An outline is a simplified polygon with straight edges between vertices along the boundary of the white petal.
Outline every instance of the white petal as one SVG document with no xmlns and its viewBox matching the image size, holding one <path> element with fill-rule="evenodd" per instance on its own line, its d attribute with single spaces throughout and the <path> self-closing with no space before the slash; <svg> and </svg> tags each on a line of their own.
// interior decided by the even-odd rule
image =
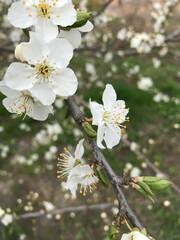
<svg viewBox="0 0 180 240">
<path fill-rule="evenodd" d="M 75 153 L 75 160 L 78 160 L 76 159 L 81 160 L 84 153 L 84 146 L 83 148 L 84 139 L 83 139 L 81 140 L 80 140 L 76 148 Z"/>
<path fill-rule="evenodd" d="M 77 78 L 72 70 L 68 68 L 57 71 L 57 73 L 58 75 L 53 78 L 55 79 L 52 80 L 55 87 L 53 87 L 53 91 L 56 92 L 54 93 L 62 97 L 72 96 L 76 91 L 77 89 L 78 81 L 77 83 Z"/>
<path fill-rule="evenodd" d="M 53 10 L 54 14 L 51 14 L 50 17 L 52 21 L 55 25 L 59 25 L 63 27 L 70 26 L 76 21 L 77 17 L 77 13 L 75 9 L 74 8 L 72 3 L 69 3 L 62 6 L 63 7 L 55 8 Z"/>
<path fill-rule="evenodd" d="M 30 41 L 27 43 L 21 43 L 21 48 L 22 54 L 29 64 L 36 64 L 38 60 L 41 61 L 43 56 L 45 57 L 49 54 L 49 50 L 45 42 L 42 37 L 38 34 L 34 32 L 31 32 L 30 35 Z"/>
<path fill-rule="evenodd" d="M 36 9 L 29 7 L 28 11 L 26 8 L 27 6 L 20 1 L 21 2 L 17 2 L 13 3 L 9 9 L 7 18 L 11 23 L 13 26 L 21 28 L 26 28 L 36 24 L 37 22 L 36 14 L 35 10 Z M 34 9 L 34 12 L 33 10 Z"/>
<path fill-rule="evenodd" d="M 94 28 L 93 24 L 89 21 L 87 21 L 87 23 L 83 26 L 77 29 L 80 31 L 83 32 L 89 32 Z"/>
<path fill-rule="evenodd" d="M 76 29 L 72 29 L 69 31 L 62 31 L 61 29 L 59 36 L 60 38 L 64 38 L 72 45 L 74 49 L 79 47 L 81 43 L 81 38 L 82 40 L 80 32 Z"/>
<path fill-rule="evenodd" d="M 42 104 L 47 105 L 51 105 L 55 100 L 56 95 L 55 94 L 51 88 L 50 88 L 49 84 L 45 83 L 41 83 L 43 84 L 35 84 L 33 88 L 31 89 L 30 90 L 31 94 L 39 100 Z"/>
<path fill-rule="evenodd" d="M 111 84 L 107 84 L 103 94 L 103 100 L 104 106 L 106 110 L 110 110 L 115 103 L 117 98 L 116 92 L 115 91 Z"/>
<path fill-rule="evenodd" d="M 105 148 L 102 144 L 103 138 L 104 140 L 105 126 L 104 125 L 100 125 L 98 126 L 97 137 L 97 144 L 99 148 L 105 149 Z"/>
<path fill-rule="evenodd" d="M 40 103 L 41 102 L 36 102 L 33 107 L 33 116 L 31 116 L 33 119 L 41 121 L 45 121 L 47 118 L 50 112 L 51 114 L 52 112 L 52 106 L 46 106 Z"/>
<path fill-rule="evenodd" d="M 91 102 L 90 100 L 90 108 L 92 115 L 93 119 L 92 124 L 94 125 L 98 125 L 102 123 L 103 113 L 104 113 L 104 109 L 103 105 L 99 104 L 95 102 Z"/>
<path fill-rule="evenodd" d="M 58 34 L 58 28 L 57 26 L 53 24 L 51 20 L 46 18 L 41 18 L 36 26 L 36 33 L 38 33 L 45 42 L 48 42 L 56 38 Z"/>
<path fill-rule="evenodd" d="M 15 98 L 19 98 L 17 97 L 21 96 L 21 93 L 18 91 L 12 89 L 7 86 L 6 85 L 4 81 L 0 81 L 0 92 L 1 92 L 8 97 Z"/>
<path fill-rule="evenodd" d="M 107 148 L 111 149 L 120 142 L 121 137 L 120 132 L 121 134 L 121 130 L 118 126 L 117 128 L 115 127 L 111 127 L 107 126 L 105 129 L 105 133 L 104 140 L 106 143 Z"/>
<path fill-rule="evenodd" d="M 14 102 L 18 100 L 15 98 L 6 98 L 3 100 L 3 104 L 6 109 L 10 112 L 13 113 L 17 113 L 13 110 L 12 106 L 14 106 Z M 22 114 L 24 112 L 24 108 L 22 108 L 18 110 L 18 114 Z"/>
<path fill-rule="evenodd" d="M 67 40 L 63 39 L 57 39 L 53 40 L 48 44 L 49 50 L 50 51 L 48 60 L 50 61 L 52 65 L 58 68 L 66 68 L 69 63 L 73 55 L 73 49 L 71 45 Z"/>
<path fill-rule="evenodd" d="M 29 66 L 29 65 L 21 63 L 12 63 L 8 68 L 5 75 L 4 80 L 7 86 L 15 90 L 24 90 L 32 88 L 34 83 L 37 81 L 33 75 L 34 69 Z"/>
<path fill-rule="evenodd" d="M 69 179 L 70 178 L 74 176 L 78 176 L 79 180 L 79 184 L 81 182 L 81 178 L 85 177 L 87 175 L 92 175 L 93 173 L 93 172 L 89 165 L 85 164 L 87 165 L 83 165 L 79 164 L 77 166 L 72 169 L 69 175 Z"/>
<path fill-rule="evenodd" d="M 77 188 L 79 183 L 79 179 L 78 175 L 73 175 L 70 177 L 68 177 L 68 179 L 66 183 L 64 184 L 64 188 L 71 191 L 72 195 L 76 195 Z"/>
</svg>

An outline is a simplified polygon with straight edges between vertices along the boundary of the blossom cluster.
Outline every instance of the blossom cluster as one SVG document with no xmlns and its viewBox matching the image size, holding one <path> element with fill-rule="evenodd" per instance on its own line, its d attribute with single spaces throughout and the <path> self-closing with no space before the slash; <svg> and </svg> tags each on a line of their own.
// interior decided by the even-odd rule
<svg viewBox="0 0 180 240">
<path fill-rule="evenodd" d="M 66 98 L 73 95 L 76 92 L 78 84 L 77 78 L 72 69 L 68 68 L 68 65 L 73 56 L 73 49 L 79 46 L 81 42 L 81 37 L 80 32 L 87 32 L 93 30 L 93 25 L 88 20 L 83 26 L 79 27 L 70 28 L 77 20 L 78 11 L 75 9 L 71 0 L 58 1 L 52 0 L 42 0 L 32 1 L 34 0 L 24 1 L 20 0 L 13 3 L 9 9 L 7 18 L 13 26 L 24 29 L 29 27 L 32 31 L 29 32 L 30 39 L 29 42 L 19 44 L 15 50 L 15 57 L 20 61 L 11 64 L 8 68 L 4 77 L 3 81 L 0 82 L 0 91 L 7 97 L 3 100 L 3 104 L 9 112 L 15 113 L 18 115 L 24 115 L 23 119 L 28 116 L 36 120 L 45 121 L 49 114 L 54 112 L 52 104 L 55 102 L 57 96 L 62 98 Z"/>
<path fill-rule="evenodd" d="M 151 13 L 152 18 L 154 22 L 153 25 L 153 32 L 148 32 L 150 33 L 142 32 L 140 33 L 136 32 L 131 26 L 129 29 L 123 28 L 117 33 L 117 39 L 130 41 L 130 47 L 136 49 L 138 53 L 149 53 L 155 47 L 161 47 L 162 49 L 159 54 L 161 55 L 165 55 L 167 53 L 165 49 L 166 49 L 165 38 L 164 31 L 165 33 L 164 27 L 166 22 L 168 18 L 171 14 L 172 12 L 172 8 L 175 7 L 175 6 L 178 1 L 179 0 L 166 0 L 164 4 L 156 3 L 153 4 L 154 9 Z"/>
</svg>

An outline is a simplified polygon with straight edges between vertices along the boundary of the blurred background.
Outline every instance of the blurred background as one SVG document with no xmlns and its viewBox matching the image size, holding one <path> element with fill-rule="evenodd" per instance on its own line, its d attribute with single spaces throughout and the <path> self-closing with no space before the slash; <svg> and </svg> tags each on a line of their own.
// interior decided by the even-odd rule
<svg viewBox="0 0 180 240">
<path fill-rule="evenodd" d="M 75 98 L 87 117 L 91 117 L 87 104 L 90 98 L 100 103 L 102 102 L 102 93 L 107 83 L 113 84 L 119 99 L 125 100 L 126 104 L 130 109 L 129 115 L 130 119 L 120 144 L 112 150 L 105 150 L 104 153 L 116 173 L 122 176 L 123 172 L 133 176 L 144 175 L 165 176 L 175 183 L 171 187 L 156 193 L 156 200 L 153 204 L 131 189 L 123 189 L 129 203 L 150 235 L 159 240 L 178 240 L 180 235 L 180 214 L 179 183 L 180 179 L 178 175 L 180 168 L 178 163 L 180 150 L 179 145 L 180 129 L 180 44 L 178 35 L 165 43 L 165 39 L 177 30 L 180 30 L 180 3 L 173 4 L 166 19 L 162 20 L 161 11 L 167 2 L 174 1 L 152 0 L 115 0 L 111 1 L 99 0 L 74 1 L 75 6 L 93 13 L 92 20 L 95 26 L 92 32 L 83 35 L 83 43 L 76 51 L 70 66 L 75 72 L 79 81 L 79 87 Z M 55 113 L 44 122 L 35 121 L 27 118 L 23 120 L 8 112 L 0 103 L 0 210 L 15 216 L 36 212 L 47 213 L 43 216 L 17 220 L 7 226 L 0 224 L 0 240 L 33 240 L 37 239 L 62 240 L 77 239 L 96 240 L 103 239 L 107 234 L 114 216 L 117 212 L 117 201 L 111 185 L 107 190 L 99 182 L 98 189 L 91 195 L 83 196 L 78 193 L 76 198 L 63 188 L 64 182 L 56 178 L 58 154 L 62 152 L 65 146 L 72 154 L 77 143 L 83 136 L 71 117 L 66 118 L 67 110 L 65 102 L 60 98 L 54 103 Z M 2 79 L 9 64 L 16 61 L 13 51 L 16 45 L 22 41 L 28 41 L 21 30 L 11 26 L 6 17 L 11 1 L 7 0 L 0 0 L 0 79 Z M 101 208 L 79 211 L 69 209 L 67 213 L 55 214 L 47 214 L 50 210 L 93 204 L 101 204 Z M 137 33 L 146 33 L 143 39 L 148 44 L 139 46 Z M 86 150 L 84 158 L 86 160 L 93 157 L 89 147 L 85 145 Z M 150 43 L 150 50 L 148 45 L 152 38 L 157 36 L 157 32 L 163 35 L 157 37 L 159 42 L 154 45 Z M 4 97 L 0 92 L 1 103 Z"/>
</svg>

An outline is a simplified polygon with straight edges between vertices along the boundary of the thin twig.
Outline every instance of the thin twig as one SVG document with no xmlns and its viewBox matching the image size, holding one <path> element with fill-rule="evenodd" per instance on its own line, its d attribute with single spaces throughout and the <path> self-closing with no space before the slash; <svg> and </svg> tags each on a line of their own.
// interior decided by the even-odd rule
<svg viewBox="0 0 180 240">
<path fill-rule="evenodd" d="M 100 204 L 86 205 L 82 206 L 68 207 L 69 208 L 58 209 L 46 212 L 44 211 L 40 212 L 28 213 L 17 216 L 16 216 L 12 219 L 17 220 L 24 219 L 35 218 L 47 215 L 49 214 L 54 215 L 66 213 L 73 212 L 85 211 L 92 210 L 101 210 L 109 208 L 116 206 L 115 204 L 111 203 L 104 203 Z"/>
</svg>

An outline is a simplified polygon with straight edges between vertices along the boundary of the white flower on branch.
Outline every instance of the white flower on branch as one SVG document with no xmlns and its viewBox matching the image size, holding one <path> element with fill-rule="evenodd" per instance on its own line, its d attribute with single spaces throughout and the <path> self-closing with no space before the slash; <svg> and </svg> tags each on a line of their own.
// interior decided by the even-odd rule
<svg viewBox="0 0 180 240">
<path fill-rule="evenodd" d="M 13 222 L 13 216 L 10 214 L 6 214 L 2 217 L 1 222 L 4 226 L 8 226 L 9 224 Z"/>
<path fill-rule="evenodd" d="M 129 121 L 129 117 L 126 118 L 127 113 L 128 115 L 129 110 L 125 108 L 125 102 L 122 100 L 117 100 L 117 96 L 115 91 L 111 84 L 107 84 L 105 90 L 103 94 L 103 105 L 93 102 L 90 101 L 90 107 L 93 118 L 92 124 L 98 126 L 97 137 L 97 145 L 101 148 L 106 148 L 102 145 L 102 141 L 104 140 L 108 149 L 109 147 L 110 149 L 119 143 L 121 138 L 122 133 L 122 129 L 120 128 L 125 128 L 127 127 L 122 125 L 125 121 Z"/>
<path fill-rule="evenodd" d="M 76 10 L 75 10 L 71 0 L 24 0 L 26 1 L 21 0 L 20 1 L 13 3 L 9 9 L 8 15 L 8 19 L 11 23 L 14 26 L 20 28 L 27 28 L 34 25 L 37 28 L 35 29 L 39 29 L 43 28 L 49 35 L 54 35 L 55 37 L 58 33 L 58 25 L 65 27 L 73 24 L 77 19 L 77 14 Z"/>
<path fill-rule="evenodd" d="M 8 87 L 12 88 L 12 89 L 21 91 L 24 90 L 29 90 L 33 96 L 37 98 L 42 104 L 47 105 L 51 105 L 55 101 L 56 95 L 63 97 L 71 96 L 76 92 L 77 88 L 77 79 L 74 73 L 70 68 L 66 68 L 69 62 L 73 55 L 73 50 L 71 45 L 64 39 L 55 39 L 49 42 L 50 43 L 45 43 L 38 33 L 31 32 L 30 36 L 31 36 L 29 43 L 22 43 L 21 48 L 22 54 L 27 63 L 12 63 L 7 70 L 4 79 Z"/>
<path fill-rule="evenodd" d="M 120 239 L 123 240 L 148 240 L 150 239 L 143 234 L 137 231 L 132 231 L 131 233 L 127 234 L 123 234 L 122 238 Z"/>
<path fill-rule="evenodd" d="M 141 78 L 138 82 L 137 84 L 138 88 L 142 90 L 147 91 L 153 86 L 153 82 L 151 78 L 149 77 L 141 77 Z"/>
<path fill-rule="evenodd" d="M 19 116 L 23 116 L 23 121 L 27 115 L 28 116 L 33 119 L 41 121 L 45 121 L 50 113 L 53 113 L 53 108 L 51 105 L 47 106 L 42 104 L 42 103 L 32 96 L 32 94 L 28 91 L 19 91 L 11 89 L 5 85 L 4 81 L 0 81 L 0 92 L 2 92 L 6 97 L 3 101 L 4 106 L 9 112 L 14 113 Z"/>
<path fill-rule="evenodd" d="M 68 42 L 72 45 L 74 49 L 79 47 L 81 43 L 82 39 L 80 31 L 81 32 L 90 32 L 93 28 L 93 24 L 89 21 L 83 26 L 78 28 L 74 28 L 68 31 L 65 31 L 61 30 L 59 36 L 60 38 L 64 38 L 64 39 L 68 40 Z"/>
<path fill-rule="evenodd" d="M 64 188 L 71 191 L 72 194 L 75 195 L 79 184 L 80 184 L 80 193 L 82 193 L 85 197 L 88 190 L 92 194 L 92 190 L 96 188 L 96 183 L 97 183 L 99 179 L 95 176 L 93 169 L 88 165 L 83 165 L 81 164 L 83 153 L 84 155 L 84 146 L 83 148 L 84 139 L 81 140 L 80 140 L 76 148 L 75 153 L 73 158 L 72 154 L 65 148 L 64 147 L 65 153 L 61 153 L 59 159 L 58 157 L 59 162 L 58 165 L 59 169 L 58 173 L 61 174 L 57 177 L 59 178 L 63 178 L 66 176 L 68 176 L 67 182 L 64 184 Z"/>
</svg>

